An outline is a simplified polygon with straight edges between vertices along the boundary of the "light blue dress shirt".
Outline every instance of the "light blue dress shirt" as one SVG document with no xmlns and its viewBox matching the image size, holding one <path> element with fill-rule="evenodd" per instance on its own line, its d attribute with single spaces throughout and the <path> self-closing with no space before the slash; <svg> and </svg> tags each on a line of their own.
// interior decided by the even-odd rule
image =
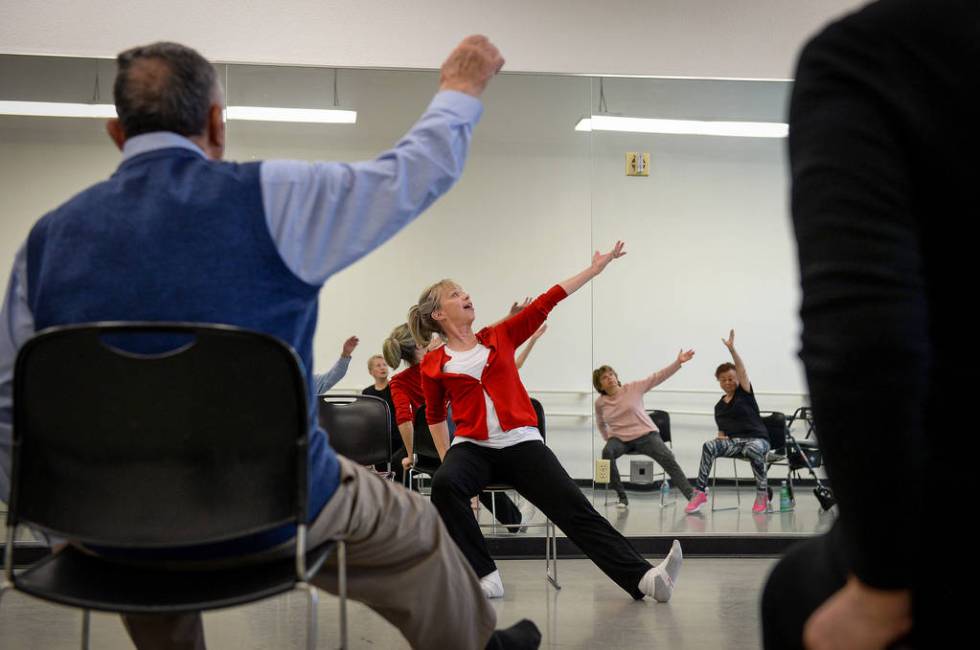
<svg viewBox="0 0 980 650">
<path fill-rule="evenodd" d="M 316 395 L 321 395 L 327 392 L 341 380 L 346 374 L 349 368 L 351 357 L 341 356 L 335 364 L 330 369 L 326 374 L 313 374 L 313 382 Z"/>
<path fill-rule="evenodd" d="M 480 100 L 456 91 L 439 91 L 417 123 L 394 147 L 371 161 L 351 163 L 274 160 L 261 162 L 260 177 L 265 215 L 270 234 L 287 267 L 304 282 L 317 286 L 385 242 L 423 211 L 459 178 L 468 152 L 472 130 L 483 112 Z M 28 304 L 26 243 L 17 251 L 0 314 L 0 500 L 6 500 L 9 493 L 12 431 L 12 395 L 13 369 L 17 351 L 35 332 L 33 315 Z M 183 147 L 205 155 L 193 142 L 174 133 L 156 132 L 130 138 L 124 145 L 123 160 L 159 148 Z"/>
</svg>

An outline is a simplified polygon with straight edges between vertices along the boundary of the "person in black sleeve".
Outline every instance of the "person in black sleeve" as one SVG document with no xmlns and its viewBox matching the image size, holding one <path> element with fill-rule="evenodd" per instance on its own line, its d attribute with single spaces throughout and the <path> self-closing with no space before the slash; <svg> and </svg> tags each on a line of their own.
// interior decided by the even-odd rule
<svg viewBox="0 0 980 650">
<path fill-rule="evenodd" d="M 757 495 L 751 511 L 757 514 L 765 513 L 768 508 L 768 490 L 765 457 L 770 448 L 767 430 L 761 418 L 758 405 L 744 363 L 734 348 L 734 330 L 730 330 L 729 338 L 721 340 L 728 349 L 735 363 L 724 363 L 717 368 L 715 375 L 724 393 L 715 407 L 715 418 L 718 431 L 717 438 L 704 443 L 695 491 L 684 511 L 689 514 L 698 512 L 707 501 L 707 482 L 716 457 L 740 457 L 749 459 L 757 486 Z"/>
<path fill-rule="evenodd" d="M 766 648 L 812 648 L 957 647 L 976 634 L 974 581 L 966 578 L 974 551 L 973 537 L 958 520 L 969 508 L 969 478 L 957 470 L 970 460 L 970 404 L 976 400 L 969 351 L 976 337 L 968 296 L 976 243 L 967 226 L 978 213 L 980 131 L 975 124 L 980 106 L 980 4 L 974 0 L 890 0 L 873 3 L 825 28 L 804 47 L 799 59 L 789 115 L 793 216 L 802 284 L 802 356 L 818 435 L 840 514 L 830 533 L 795 546 L 771 573 L 762 602 L 763 637 Z M 942 472 L 956 472 L 948 492 L 936 494 Z M 953 518 L 948 533 L 934 523 L 946 516 Z"/>
</svg>

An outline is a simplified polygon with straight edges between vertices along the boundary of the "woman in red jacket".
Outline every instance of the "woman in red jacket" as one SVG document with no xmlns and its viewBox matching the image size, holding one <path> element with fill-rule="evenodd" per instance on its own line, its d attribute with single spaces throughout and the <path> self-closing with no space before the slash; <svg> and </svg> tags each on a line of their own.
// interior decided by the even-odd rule
<svg viewBox="0 0 980 650">
<path fill-rule="evenodd" d="M 383 355 L 387 364 L 395 371 L 404 360 L 409 367 L 394 375 L 390 381 L 391 395 L 395 410 L 395 418 L 404 446 L 391 461 L 398 464 L 398 469 L 406 470 L 413 454 L 414 418 L 417 411 L 424 406 L 424 401 L 419 363 L 428 348 L 416 344 L 406 324 L 395 327 L 383 344 Z M 500 493 L 489 494 L 482 491 L 479 499 L 491 512 L 495 512 L 498 521 L 514 533 L 524 532 L 521 523 L 534 515 L 530 508 L 520 510 L 506 494 Z M 449 439 L 434 439 L 440 459 L 431 459 L 439 464 L 449 448 Z"/>
<path fill-rule="evenodd" d="M 613 260 L 625 254 L 622 241 L 613 250 L 606 254 L 594 253 L 591 266 L 547 291 L 514 316 L 478 331 L 473 328 L 475 313 L 471 297 L 455 283 L 445 279 L 426 290 L 409 313 L 408 324 L 417 342 L 427 342 L 433 332 L 439 333 L 447 344 L 426 354 L 420 365 L 428 422 L 438 445 L 448 445 L 445 404 L 451 401 L 456 428 L 455 437 L 433 482 L 432 499 L 449 531 L 479 577 L 488 597 L 502 597 L 504 585 L 469 507 L 469 500 L 491 482 L 507 482 L 546 514 L 606 574 L 637 600 L 649 595 L 662 602 L 669 600 L 683 560 L 679 543 L 675 541 L 666 560 L 654 568 L 591 505 L 544 442 L 537 428 L 537 417 L 515 366 L 514 350 L 537 330 L 556 304 L 600 273 Z"/>
</svg>

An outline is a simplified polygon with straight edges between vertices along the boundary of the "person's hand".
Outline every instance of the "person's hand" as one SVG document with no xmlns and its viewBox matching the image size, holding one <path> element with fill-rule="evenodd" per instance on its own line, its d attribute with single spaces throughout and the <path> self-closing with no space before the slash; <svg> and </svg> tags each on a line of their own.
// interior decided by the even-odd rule
<svg viewBox="0 0 980 650">
<path fill-rule="evenodd" d="M 412 461 L 410 457 L 406 456 L 406 457 L 401 459 L 401 464 L 403 468 L 403 470 L 408 470 L 412 464 Z"/>
<path fill-rule="evenodd" d="M 515 301 L 512 305 L 509 312 L 509 316 L 514 316 L 525 308 L 531 303 L 531 297 L 526 297 L 523 301 L 519 303 Z"/>
<path fill-rule="evenodd" d="M 618 240 L 613 249 L 607 253 L 603 254 L 595 250 L 592 260 L 591 268 L 594 275 L 600 274 L 612 260 L 620 258 L 627 253 L 624 249 L 625 243 Z"/>
<path fill-rule="evenodd" d="M 346 357 L 350 357 L 353 351 L 359 343 L 359 340 L 357 336 L 352 336 L 343 343 L 341 356 Z"/>
<path fill-rule="evenodd" d="M 694 357 L 695 353 L 693 349 L 685 351 L 681 349 L 678 354 L 676 361 L 682 365 Z"/>
<path fill-rule="evenodd" d="M 484 35 L 474 35 L 466 38 L 452 51 L 441 67 L 440 90 L 454 90 L 478 97 L 482 94 L 491 78 L 499 72 L 505 61 L 499 51 Z"/>
<path fill-rule="evenodd" d="M 852 650 L 867 650 L 885 648 L 908 633 L 912 626 L 910 590 L 880 590 L 869 587 L 852 575 L 845 585 L 814 611 L 804 626 L 803 636 L 804 646 L 811 650 L 839 649 Z"/>
<path fill-rule="evenodd" d="M 735 336 L 734 329 L 731 329 L 729 336 L 727 340 L 723 338 L 721 339 L 723 344 L 731 351 L 734 350 L 734 342 Z"/>
</svg>

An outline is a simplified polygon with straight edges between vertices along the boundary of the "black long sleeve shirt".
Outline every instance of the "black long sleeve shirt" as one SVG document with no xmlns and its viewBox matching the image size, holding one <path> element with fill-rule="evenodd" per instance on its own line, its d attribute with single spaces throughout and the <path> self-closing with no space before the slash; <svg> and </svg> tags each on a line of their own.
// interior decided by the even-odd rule
<svg viewBox="0 0 980 650">
<path fill-rule="evenodd" d="M 979 341 L 969 313 L 973 297 L 974 219 L 979 216 L 980 156 L 980 3 L 975 0 L 882 0 L 829 26 L 806 45 L 800 57 L 790 109 L 790 155 L 792 171 L 792 209 L 801 267 L 803 333 L 801 355 L 805 365 L 819 437 L 840 508 L 839 533 L 850 568 L 864 582 L 882 588 L 914 587 L 940 578 L 927 576 L 956 552 L 928 550 L 935 531 L 934 519 L 951 489 L 967 490 L 965 474 L 960 485 L 941 485 L 936 479 L 974 464 L 973 443 L 974 418 L 970 415 L 969 354 Z M 953 378 L 958 365 L 966 378 Z"/>
</svg>

